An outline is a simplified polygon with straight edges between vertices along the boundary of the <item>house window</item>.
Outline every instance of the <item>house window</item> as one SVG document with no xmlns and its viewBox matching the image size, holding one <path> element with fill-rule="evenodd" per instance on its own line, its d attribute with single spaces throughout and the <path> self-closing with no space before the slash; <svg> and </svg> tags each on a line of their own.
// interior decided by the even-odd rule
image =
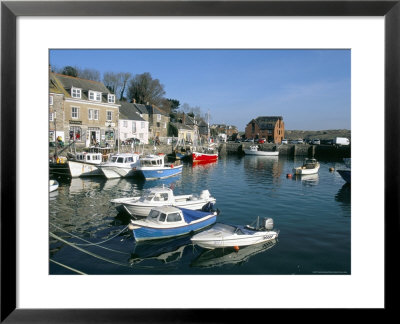
<svg viewBox="0 0 400 324">
<path fill-rule="evenodd" d="M 79 108 L 77 107 L 71 107 L 71 117 L 74 119 L 78 119 L 79 117 Z"/>
<path fill-rule="evenodd" d="M 95 120 L 99 120 L 99 110 L 93 110 L 93 119 Z"/>
<path fill-rule="evenodd" d="M 105 131 L 105 139 L 108 140 L 113 140 L 114 138 L 114 131 L 112 130 L 109 130 Z"/>
<path fill-rule="evenodd" d="M 158 122 L 156 123 L 156 127 L 160 128 L 158 127 L 160 127 L 160 123 Z"/>
<path fill-rule="evenodd" d="M 108 103 L 115 103 L 115 95 L 109 94 L 108 95 Z"/>
<path fill-rule="evenodd" d="M 53 96 L 49 96 L 49 105 L 53 105 Z"/>
<path fill-rule="evenodd" d="M 144 129 L 145 127 L 145 122 L 141 122 L 141 128 Z"/>
<path fill-rule="evenodd" d="M 167 123 L 164 123 L 164 128 L 166 128 Z"/>
<path fill-rule="evenodd" d="M 107 121 L 112 121 L 112 111 L 107 111 Z"/>
<path fill-rule="evenodd" d="M 136 133 L 136 123 L 134 122 L 132 122 L 132 133 Z"/>
<path fill-rule="evenodd" d="M 161 115 L 159 114 L 157 114 L 157 121 L 161 121 Z"/>
<path fill-rule="evenodd" d="M 93 119 L 93 109 L 89 109 L 88 112 L 88 119 L 91 120 Z"/>
<path fill-rule="evenodd" d="M 123 127 L 128 127 L 128 121 L 124 120 L 123 123 Z"/>
<path fill-rule="evenodd" d="M 49 113 L 49 121 L 53 122 L 52 121 L 54 120 L 54 116 L 53 113 Z"/>
<path fill-rule="evenodd" d="M 94 101 L 101 101 L 101 92 L 99 92 L 91 91 L 90 89 L 89 94 L 89 100 Z"/>
<path fill-rule="evenodd" d="M 81 127 L 75 126 L 70 126 L 70 131 L 69 136 L 70 140 L 82 141 L 81 140 Z"/>
<path fill-rule="evenodd" d="M 144 134 L 142 133 L 140 133 L 139 136 L 140 139 L 143 139 L 144 138 Z"/>
<path fill-rule="evenodd" d="M 71 91 L 71 96 L 74 98 L 81 98 L 81 89 L 77 88 L 72 88 Z"/>
</svg>

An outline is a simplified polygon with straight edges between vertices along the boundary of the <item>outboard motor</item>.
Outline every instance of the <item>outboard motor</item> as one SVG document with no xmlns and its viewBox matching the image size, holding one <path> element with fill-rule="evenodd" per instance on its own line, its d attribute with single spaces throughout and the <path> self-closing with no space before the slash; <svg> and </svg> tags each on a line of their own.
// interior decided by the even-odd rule
<svg viewBox="0 0 400 324">
<path fill-rule="evenodd" d="M 210 196 L 210 192 L 207 190 L 203 190 L 200 195 L 200 198 L 203 199 L 208 199 Z"/>
<path fill-rule="evenodd" d="M 264 221 L 264 226 L 266 230 L 272 230 L 274 226 L 273 219 L 271 218 L 265 218 Z"/>
</svg>

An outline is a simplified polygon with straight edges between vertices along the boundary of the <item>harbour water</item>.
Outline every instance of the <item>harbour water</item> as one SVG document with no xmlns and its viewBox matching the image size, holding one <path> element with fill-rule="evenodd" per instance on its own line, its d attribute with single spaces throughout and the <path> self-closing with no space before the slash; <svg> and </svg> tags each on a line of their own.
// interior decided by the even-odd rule
<svg viewBox="0 0 400 324">
<path fill-rule="evenodd" d="M 303 157 L 289 157 L 227 156 L 216 163 L 200 165 L 184 164 L 182 175 L 162 180 L 147 181 L 131 178 L 109 180 L 100 177 L 69 179 L 56 178 L 61 184 L 56 192 L 50 194 L 49 207 L 49 268 L 50 274 L 145 274 L 170 275 L 219 274 L 318 275 L 330 274 L 351 275 L 351 190 L 338 173 L 329 169 L 345 168 L 341 160 L 322 160 L 319 173 L 315 175 L 287 178 L 293 167 L 302 165 Z M 217 200 L 216 206 L 221 212 L 217 218 L 218 222 L 243 225 L 250 224 L 258 217 L 273 217 L 275 228 L 280 230 L 279 238 L 275 241 L 243 248 L 238 251 L 231 249 L 206 250 L 190 244 L 190 235 L 173 239 L 136 244 L 131 232 L 127 228 L 129 217 L 118 213 L 110 203 L 110 199 L 140 195 L 146 189 L 163 184 L 174 189 L 175 194 L 199 193 L 206 188 Z"/>
</svg>

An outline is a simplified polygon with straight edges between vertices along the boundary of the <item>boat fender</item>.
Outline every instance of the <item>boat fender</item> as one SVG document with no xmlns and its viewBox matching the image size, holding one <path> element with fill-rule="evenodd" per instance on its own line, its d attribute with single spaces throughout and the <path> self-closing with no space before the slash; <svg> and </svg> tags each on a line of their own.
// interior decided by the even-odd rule
<svg viewBox="0 0 400 324">
<path fill-rule="evenodd" d="M 172 163 L 170 166 L 172 169 L 174 167 Z"/>
<path fill-rule="evenodd" d="M 332 166 L 330 169 L 329 167 L 329 171 L 332 171 L 330 172 L 334 171 L 334 169 Z"/>
<path fill-rule="evenodd" d="M 292 174 L 288 173 L 290 174 L 287 174 L 287 178 L 292 178 Z"/>
<path fill-rule="evenodd" d="M 234 246 L 234 249 L 236 252 L 239 251 L 240 247 L 239 249 L 239 246 Z"/>
<path fill-rule="evenodd" d="M 133 224 L 129 224 L 128 227 L 129 230 L 133 230 L 134 229 L 134 225 Z"/>
</svg>

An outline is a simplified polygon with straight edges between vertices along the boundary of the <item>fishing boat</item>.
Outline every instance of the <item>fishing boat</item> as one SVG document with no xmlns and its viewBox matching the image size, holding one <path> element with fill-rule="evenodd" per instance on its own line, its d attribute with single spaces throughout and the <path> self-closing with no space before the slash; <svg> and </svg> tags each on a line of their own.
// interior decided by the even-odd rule
<svg viewBox="0 0 400 324">
<path fill-rule="evenodd" d="M 71 177 L 95 176 L 103 174 L 98 167 L 102 162 L 103 157 L 101 153 L 97 153 L 83 152 L 84 153 L 79 153 L 74 156 L 74 158 L 68 161 L 68 165 L 70 170 Z"/>
<path fill-rule="evenodd" d="M 59 184 L 57 180 L 49 180 L 49 192 L 53 192 L 57 190 L 59 186 Z"/>
<path fill-rule="evenodd" d="M 125 212 L 132 216 L 146 217 L 148 215 L 152 208 L 162 206 L 172 206 L 194 210 L 200 210 L 207 204 L 216 202 L 215 198 L 211 196 L 209 190 L 203 190 L 200 195 L 191 194 L 189 195 L 175 195 L 172 189 L 162 186 L 164 187 L 157 187 L 146 190 L 142 196 L 114 199 L 110 201 L 116 208 L 118 212 Z"/>
<path fill-rule="evenodd" d="M 237 247 L 253 245 L 275 239 L 278 237 L 279 231 L 273 229 L 273 220 L 270 218 L 265 218 L 261 225 L 259 227 L 259 218 L 257 218 L 257 226 L 246 225 L 246 226 L 223 224 L 225 223 L 218 223 L 208 230 L 194 235 L 191 239 L 192 243 L 204 248 L 210 249 L 230 247 Z"/>
<path fill-rule="evenodd" d="M 337 171 L 342 178 L 347 182 L 345 183 L 351 183 L 351 158 L 344 158 L 343 160 L 346 166 L 346 169 L 338 169 Z"/>
<path fill-rule="evenodd" d="M 134 237 L 137 242 L 142 241 L 156 239 L 161 239 L 183 235 L 200 230 L 215 223 L 216 222 L 217 212 L 209 212 L 197 211 L 169 206 L 158 207 L 153 208 L 145 219 L 141 220 L 130 220 L 129 229 L 132 230 Z"/>
<path fill-rule="evenodd" d="M 98 167 L 107 178 L 131 177 L 137 174 L 137 169 L 140 165 L 139 154 L 135 153 L 120 153 L 111 155 L 109 161 L 99 164 Z"/>
<path fill-rule="evenodd" d="M 279 155 L 279 151 L 263 151 L 258 149 L 260 148 L 256 145 L 253 145 L 248 148 L 250 149 L 243 149 L 244 153 L 247 155 L 268 156 L 277 156 Z"/>
<path fill-rule="evenodd" d="M 218 159 L 218 150 L 216 144 L 217 143 L 211 143 L 210 137 L 209 120 L 207 123 L 207 145 L 198 147 L 196 145 L 191 154 L 191 161 L 194 163 L 201 162 L 205 163 L 206 162 L 216 162 Z M 195 140 L 196 144 L 198 144 L 200 137 L 197 128 L 197 132 Z M 209 118 L 209 112 L 208 114 L 208 120 Z"/>
<path fill-rule="evenodd" d="M 178 174 L 182 173 L 183 165 L 176 162 L 171 164 L 165 165 L 164 159 L 166 154 L 158 153 L 160 154 L 150 154 L 140 158 L 140 166 L 137 168 L 146 180 L 162 179 L 174 176 Z"/>
<path fill-rule="evenodd" d="M 314 158 L 307 158 L 306 160 L 305 158 L 303 165 L 299 167 L 293 168 L 293 171 L 295 175 L 305 175 L 318 173 L 318 171 L 320 167 L 320 163 Z"/>
</svg>

